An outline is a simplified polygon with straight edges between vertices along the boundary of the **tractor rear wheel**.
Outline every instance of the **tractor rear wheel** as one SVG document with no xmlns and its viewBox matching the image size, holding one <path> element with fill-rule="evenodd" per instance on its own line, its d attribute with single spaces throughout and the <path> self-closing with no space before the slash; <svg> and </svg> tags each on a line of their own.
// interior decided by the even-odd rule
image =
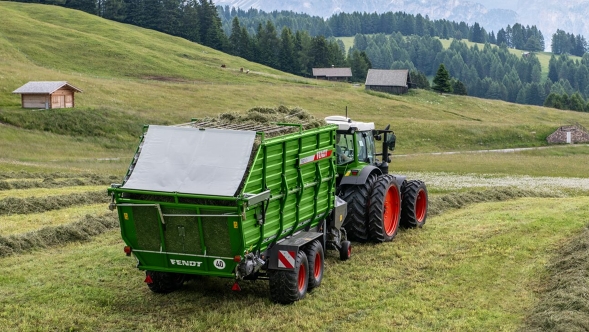
<svg viewBox="0 0 589 332">
<path fill-rule="evenodd" d="M 367 208 L 373 184 L 377 178 L 376 174 L 371 174 L 367 179 L 365 183 L 360 185 L 346 185 L 342 190 L 341 198 L 347 202 L 347 216 L 343 223 L 343 225 L 348 235 L 349 239 L 361 242 L 366 242 L 369 238 L 367 226 L 368 218 L 368 213 Z"/>
<path fill-rule="evenodd" d="M 309 276 L 308 272 L 309 270 L 308 262 L 306 254 L 300 250 L 297 254 L 295 265 L 293 270 L 268 270 L 269 279 L 270 295 L 272 301 L 281 304 L 290 304 L 305 297 L 308 288 Z"/>
<path fill-rule="evenodd" d="M 145 281 L 152 292 L 157 293 L 169 293 L 178 289 L 182 286 L 185 280 L 185 275 L 176 273 L 161 272 L 148 270 L 146 273 L 146 277 Z"/>
<path fill-rule="evenodd" d="M 324 271 L 324 252 L 323 247 L 319 241 L 315 240 L 308 245 L 304 250 L 307 257 L 309 268 L 309 278 L 308 289 L 309 291 L 319 286 L 322 280 Z"/>
<path fill-rule="evenodd" d="M 394 176 L 387 174 L 378 177 L 377 181 L 374 183 L 369 206 L 369 231 L 371 240 L 378 242 L 384 242 L 391 241 L 396 235 L 400 221 L 401 207 L 400 191 Z"/>
<path fill-rule="evenodd" d="M 404 227 L 412 228 L 417 227 L 421 228 L 425 223 L 427 217 L 428 201 L 428 195 L 426 186 L 424 182 L 417 180 L 405 181 L 402 190 L 402 206 L 401 221 Z"/>
</svg>

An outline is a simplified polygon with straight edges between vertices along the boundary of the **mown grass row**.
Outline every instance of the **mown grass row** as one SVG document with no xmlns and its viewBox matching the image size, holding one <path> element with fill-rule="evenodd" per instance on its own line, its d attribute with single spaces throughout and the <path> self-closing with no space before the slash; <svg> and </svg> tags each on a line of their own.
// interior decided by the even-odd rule
<svg viewBox="0 0 589 332">
<path fill-rule="evenodd" d="M 51 177 L 46 177 L 41 179 L 37 178 L 30 180 L 0 180 L 0 191 L 6 190 L 21 189 L 48 188 L 57 188 L 79 186 L 106 185 L 106 186 L 114 181 L 119 180 L 118 178 L 107 176 L 101 176 L 96 175 L 86 178 L 67 178 L 63 179 Z"/>
<path fill-rule="evenodd" d="M 86 241 L 111 229 L 117 228 L 119 224 L 116 214 L 111 213 L 100 216 L 92 216 L 88 215 L 82 220 L 68 224 L 55 227 L 45 227 L 39 230 L 18 235 L 14 235 L 6 237 L 0 235 L 0 258 L 14 254 L 18 254 L 37 249 L 41 249 L 57 245 L 63 245 L 71 242 L 82 241 Z"/>
<path fill-rule="evenodd" d="M 76 205 L 83 205 L 101 203 L 108 203 L 110 198 L 105 191 L 100 191 L 79 193 L 64 195 L 44 197 L 40 197 L 18 198 L 10 197 L 0 200 L 0 215 L 21 214 L 38 213 L 48 211 L 57 210 Z"/>
<path fill-rule="evenodd" d="M 565 244 L 557 250 L 555 256 L 547 267 L 550 276 L 540 291 L 540 301 L 527 320 L 527 325 L 524 331 L 589 331 L 589 225 L 582 231 L 575 235 Z"/>
</svg>

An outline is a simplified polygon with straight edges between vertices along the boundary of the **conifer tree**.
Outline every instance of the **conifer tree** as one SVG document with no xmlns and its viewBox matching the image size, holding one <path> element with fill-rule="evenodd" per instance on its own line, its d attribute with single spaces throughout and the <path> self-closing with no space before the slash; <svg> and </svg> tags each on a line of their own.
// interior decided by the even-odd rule
<svg viewBox="0 0 589 332">
<path fill-rule="evenodd" d="M 450 76 L 443 63 L 439 65 L 439 67 L 435 76 L 433 80 L 434 85 L 432 89 L 441 93 L 452 93 L 453 91 L 452 85 L 451 83 Z"/>
</svg>

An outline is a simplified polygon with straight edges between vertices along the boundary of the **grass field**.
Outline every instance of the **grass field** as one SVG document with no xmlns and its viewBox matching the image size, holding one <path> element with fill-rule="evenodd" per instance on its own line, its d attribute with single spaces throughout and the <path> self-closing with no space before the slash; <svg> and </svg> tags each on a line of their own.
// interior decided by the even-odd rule
<svg viewBox="0 0 589 332">
<path fill-rule="evenodd" d="M 589 190 L 586 161 L 589 150 L 588 146 L 547 146 L 544 138 L 561 125 L 577 122 L 589 128 L 589 114 L 418 91 L 402 96 L 371 93 L 350 85 L 295 77 L 176 38 L 53 6 L 0 1 L 0 217 L 0 324 L 5 330 L 24 331 L 55 330 L 204 330 L 208 331 L 317 330 L 505 331 L 578 330 L 589 327 L 586 294 L 589 266 L 587 254 Z M 351 117 L 383 127 L 390 123 L 398 138 L 391 166 L 392 172 L 426 180 L 430 194 L 430 215 L 424 229 L 402 230 L 393 242 L 380 245 L 354 244 L 353 259 L 342 263 L 334 252 L 328 252 L 324 284 L 291 307 L 270 303 L 267 281 L 241 282 L 242 292 L 231 292 L 232 280 L 214 279 L 191 280 L 182 290 L 168 295 L 153 295 L 143 283 L 144 274 L 135 268 L 135 260 L 124 255 L 116 215 L 108 211 L 107 185 L 120 182 L 135 151 L 143 124 L 172 124 L 225 112 L 243 112 L 255 106 L 300 106 L 318 118 L 348 111 Z M 21 110 L 19 96 L 10 93 L 29 80 L 65 80 L 85 91 L 76 95 L 76 108 L 65 110 Z M 535 148 L 507 153 L 486 152 L 482 149 Z M 569 276 L 575 283 L 558 283 Z M 251 70 L 247 76 L 238 70 L 243 67 Z"/>
<path fill-rule="evenodd" d="M 527 327 L 525 320 L 531 308 L 538 304 L 543 279 L 550 277 L 545 267 L 554 257 L 555 251 L 573 235 L 581 231 L 589 215 L 587 196 L 562 198 L 523 198 L 518 200 L 468 205 L 459 210 L 452 210 L 430 218 L 425 228 L 401 232 L 393 243 L 378 245 L 355 245 L 353 260 L 340 262 L 334 253 L 328 254 L 325 278 L 321 287 L 293 306 L 274 305 L 269 301 L 266 281 L 242 282 L 242 292 L 236 293 L 230 291 L 232 280 L 208 279 L 191 281 L 180 291 L 167 295 L 152 294 L 143 283 L 141 272 L 135 269 L 133 260 L 123 255 L 120 237 L 116 231 L 109 231 L 87 242 L 73 243 L 0 259 L 0 293 L 4 299 L 0 325 L 21 330 L 55 329 L 96 330 L 128 329 L 139 330 L 230 330 L 238 328 L 250 331 L 274 330 L 423 330 L 514 330 Z"/>
</svg>

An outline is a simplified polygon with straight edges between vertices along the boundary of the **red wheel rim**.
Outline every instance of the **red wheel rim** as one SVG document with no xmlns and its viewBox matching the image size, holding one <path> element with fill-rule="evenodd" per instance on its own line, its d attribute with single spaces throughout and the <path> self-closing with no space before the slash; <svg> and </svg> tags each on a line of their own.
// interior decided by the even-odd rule
<svg viewBox="0 0 589 332">
<path fill-rule="evenodd" d="M 301 264 L 299 269 L 298 280 L 298 287 L 299 293 L 302 293 L 304 291 L 305 285 L 307 278 L 307 272 L 305 266 L 306 265 Z"/>
<path fill-rule="evenodd" d="M 427 197 L 425 192 L 422 188 L 418 193 L 416 200 L 415 213 L 417 222 L 422 223 L 425 218 L 427 207 Z"/>
<path fill-rule="evenodd" d="M 389 236 L 393 235 L 398 226 L 399 220 L 400 197 L 396 186 L 392 185 L 388 189 L 385 195 L 384 207 L 383 216 L 384 229 L 388 237 Z"/>
<path fill-rule="evenodd" d="M 347 253 L 347 257 L 349 258 L 351 257 L 351 253 L 352 247 L 350 244 L 348 247 Z"/>
<path fill-rule="evenodd" d="M 320 278 L 321 274 L 321 264 L 322 266 L 321 256 L 319 252 L 317 252 L 315 256 L 314 267 L 314 279 L 317 280 Z"/>
</svg>

